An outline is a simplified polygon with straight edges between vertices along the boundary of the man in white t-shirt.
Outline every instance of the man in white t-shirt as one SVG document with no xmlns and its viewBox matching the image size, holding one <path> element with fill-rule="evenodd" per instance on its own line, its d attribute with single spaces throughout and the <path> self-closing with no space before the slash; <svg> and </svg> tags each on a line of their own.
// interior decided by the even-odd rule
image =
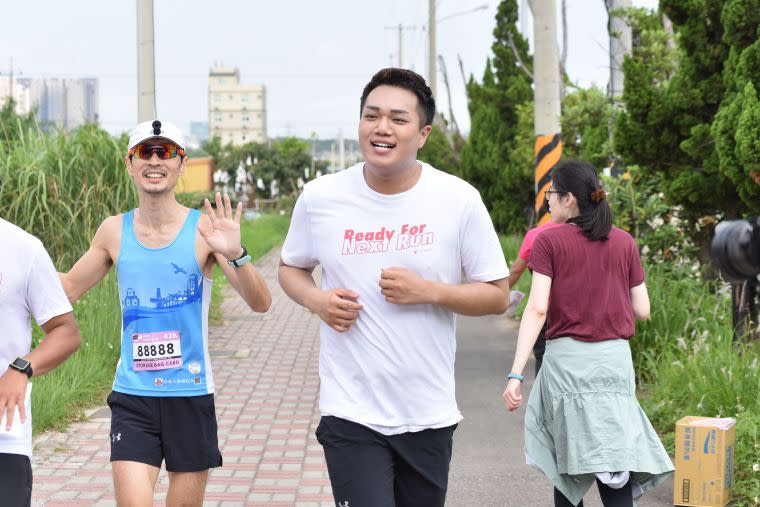
<svg viewBox="0 0 760 507">
<path fill-rule="evenodd" d="M 32 473 L 30 460 L 32 452 L 31 389 L 30 377 L 44 374 L 52 370 L 78 349 L 81 339 L 71 306 L 62 288 L 58 273 L 42 244 L 38 239 L 0 217 L 0 236 L 3 245 L 0 249 L 0 320 L 3 329 L 0 335 L 0 406 L 0 497 L 4 506 L 14 507 L 31 505 Z M 31 352 L 32 337 L 30 315 L 45 332 L 45 338 Z"/>
<path fill-rule="evenodd" d="M 507 266 L 492 222 L 477 190 L 457 177 L 439 171 L 415 158 L 430 133 L 436 106 L 430 90 L 420 75 L 404 69 L 383 69 L 366 86 L 361 99 L 358 135 L 365 162 L 308 183 L 296 204 L 282 254 L 279 277 L 282 288 L 293 299 L 322 318 L 320 354 L 320 406 L 322 418 L 316 432 L 325 454 L 336 503 L 342 506 L 442 506 L 445 500 L 453 432 L 462 417 L 455 401 L 455 313 L 474 316 L 503 313 L 508 304 Z M 317 287 L 311 273 L 316 264 L 322 264 L 322 288 Z"/>
</svg>

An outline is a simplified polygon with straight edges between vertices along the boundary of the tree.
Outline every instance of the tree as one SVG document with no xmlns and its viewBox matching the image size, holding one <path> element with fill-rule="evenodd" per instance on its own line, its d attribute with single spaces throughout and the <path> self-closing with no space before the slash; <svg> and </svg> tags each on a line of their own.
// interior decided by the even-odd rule
<svg viewBox="0 0 760 507">
<path fill-rule="evenodd" d="M 447 136 L 447 133 L 436 125 L 433 125 L 432 130 L 423 148 L 419 151 L 418 158 L 423 161 L 427 162 L 435 168 L 451 174 L 459 174 L 459 157 Z"/>
<path fill-rule="evenodd" d="M 528 43 L 517 30 L 517 0 L 503 0 L 498 8 L 494 33 L 495 40 L 492 46 L 493 59 L 487 61 L 482 83 L 478 83 L 471 77 L 468 84 L 469 110 L 471 118 L 471 128 L 467 142 L 462 151 L 461 173 L 464 178 L 479 189 L 497 230 L 501 232 L 523 232 L 527 223 L 533 200 L 532 133 L 527 144 L 518 144 L 516 140 L 525 121 L 522 107 L 532 101 L 531 81 L 522 62 L 531 62 L 528 53 Z"/>
<path fill-rule="evenodd" d="M 310 146 L 307 141 L 295 138 L 287 138 L 275 140 L 268 144 L 249 143 L 241 146 L 228 145 L 222 147 L 220 138 L 216 137 L 203 144 L 203 150 L 212 157 L 216 168 L 227 171 L 233 179 L 236 172 L 241 163 L 247 165 L 249 159 L 256 162 L 248 170 L 252 172 L 254 178 L 260 178 L 267 184 L 272 181 L 277 181 L 281 194 L 294 193 L 298 192 L 298 178 L 305 178 L 304 168 L 311 168 Z M 311 179 L 316 175 L 310 175 Z"/>
<path fill-rule="evenodd" d="M 756 0 L 730 0 L 725 3 L 721 17 L 724 27 L 724 41 L 731 46 L 723 75 L 726 92 L 709 133 L 714 140 L 720 171 L 735 187 L 741 203 L 739 210 L 749 213 L 760 213 L 760 186 L 753 181 L 752 174 L 760 170 L 760 106 L 757 95 L 757 87 L 760 83 L 760 39 L 757 34 L 760 27 L 760 2 Z"/>
<path fill-rule="evenodd" d="M 624 61 L 625 87 L 623 98 L 625 110 L 618 118 L 614 135 L 615 148 L 626 162 L 640 165 L 642 170 L 661 173 L 665 198 L 671 203 L 682 205 L 691 218 L 722 212 L 734 217 L 741 210 L 735 185 L 722 169 L 722 165 L 711 130 L 727 88 L 723 75 L 731 49 L 724 39 L 725 31 L 722 20 L 724 1 L 680 0 L 661 0 L 661 9 L 673 23 L 677 36 L 678 52 L 668 47 L 668 35 L 662 26 L 659 14 L 633 9 L 634 44 L 633 55 Z"/>
<path fill-rule="evenodd" d="M 563 100 L 561 122 L 562 128 L 563 156 L 566 158 L 584 160 L 593 164 L 598 168 L 605 167 L 610 159 L 611 153 L 609 142 L 608 126 L 612 116 L 613 111 L 606 95 L 601 89 L 594 87 L 587 89 L 577 89 L 565 96 Z"/>
</svg>

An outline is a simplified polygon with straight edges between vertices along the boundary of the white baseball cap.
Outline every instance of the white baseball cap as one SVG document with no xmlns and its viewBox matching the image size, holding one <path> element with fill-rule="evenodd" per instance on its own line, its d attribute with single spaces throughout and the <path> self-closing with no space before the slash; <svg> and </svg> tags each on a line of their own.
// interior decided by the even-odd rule
<svg viewBox="0 0 760 507">
<path fill-rule="evenodd" d="M 179 128 L 169 122 L 157 120 L 153 120 L 140 123 L 129 133 L 129 140 L 128 151 L 133 149 L 136 146 L 147 140 L 157 138 L 165 139 L 175 144 L 180 148 L 184 150 L 185 146 L 184 138 Z"/>
</svg>

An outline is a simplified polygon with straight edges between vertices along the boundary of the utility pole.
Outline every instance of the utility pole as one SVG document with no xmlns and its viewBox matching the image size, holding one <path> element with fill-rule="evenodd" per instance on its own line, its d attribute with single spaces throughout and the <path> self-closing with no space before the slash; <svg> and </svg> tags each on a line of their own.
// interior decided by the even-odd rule
<svg viewBox="0 0 760 507">
<path fill-rule="evenodd" d="M 561 83 L 557 42 L 556 7 L 555 0 L 533 0 L 534 26 L 534 93 L 535 115 L 535 213 L 536 223 L 541 224 L 548 222 L 550 218 L 545 199 L 545 192 L 551 184 L 550 170 L 561 158 L 562 151 L 560 117 L 561 112 L 560 93 Z"/>
<path fill-rule="evenodd" d="M 153 0 L 137 0 L 137 36 L 138 46 L 137 50 L 138 78 L 138 121 L 142 122 L 151 120 L 156 118 L 155 81 L 154 48 L 154 29 Z"/>
<path fill-rule="evenodd" d="M 13 57 L 11 57 L 10 60 L 9 84 L 9 97 L 10 101 L 14 101 L 13 88 Z"/>
<path fill-rule="evenodd" d="M 610 80 L 608 90 L 609 96 L 613 103 L 619 101 L 622 96 L 624 87 L 624 75 L 622 66 L 625 56 L 630 54 L 632 50 L 632 32 L 630 27 L 622 14 L 618 10 L 631 8 L 631 0 L 605 0 L 608 13 L 609 55 L 610 61 Z"/>
<path fill-rule="evenodd" d="M 436 62 L 437 58 L 436 51 L 436 0 L 429 0 L 428 36 L 428 75 L 429 85 L 431 89 L 433 98 L 434 100 L 436 97 L 436 79 L 437 75 Z"/>
<path fill-rule="evenodd" d="M 339 146 L 338 144 L 339 154 L 339 170 L 345 169 L 345 143 L 343 134 L 342 129 L 339 129 L 338 136 L 338 140 Z"/>
<path fill-rule="evenodd" d="M 398 34 L 398 68 L 403 68 L 403 30 L 413 30 L 416 26 L 403 26 L 401 23 L 396 26 L 386 26 L 385 29 L 397 30 Z"/>
<path fill-rule="evenodd" d="M 403 69 L 403 28 L 402 24 L 399 24 L 398 27 L 398 67 Z"/>
</svg>

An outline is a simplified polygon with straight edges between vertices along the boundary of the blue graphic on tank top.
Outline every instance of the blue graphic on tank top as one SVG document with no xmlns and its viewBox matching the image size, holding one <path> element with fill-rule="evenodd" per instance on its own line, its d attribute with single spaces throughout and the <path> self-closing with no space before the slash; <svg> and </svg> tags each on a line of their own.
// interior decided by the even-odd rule
<svg viewBox="0 0 760 507">
<path fill-rule="evenodd" d="M 213 392 L 213 379 L 208 358 L 207 323 L 210 294 L 210 281 L 204 279 L 195 257 L 195 237 L 200 212 L 191 209 L 182 228 L 174 241 L 165 247 L 154 249 L 145 247 L 136 239 L 133 229 L 134 210 L 123 215 L 122 238 L 117 270 L 122 316 L 122 333 L 121 354 L 114 383 L 114 390 L 128 394 L 155 396 L 195 396 Z"/>
</svg>

